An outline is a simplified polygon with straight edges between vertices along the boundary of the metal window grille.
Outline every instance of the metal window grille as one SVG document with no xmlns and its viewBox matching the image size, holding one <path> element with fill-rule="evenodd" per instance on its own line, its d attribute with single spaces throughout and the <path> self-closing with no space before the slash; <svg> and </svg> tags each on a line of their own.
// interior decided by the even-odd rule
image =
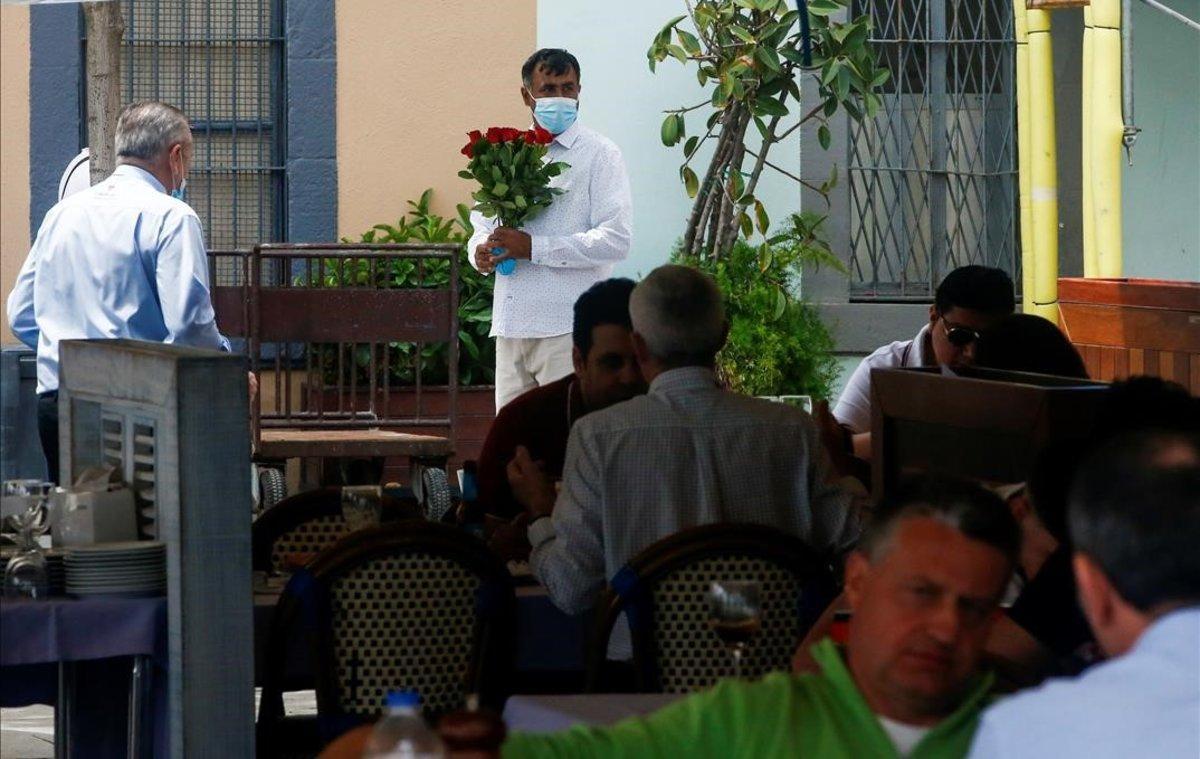
<svg viewBox="0 0 1200 759">
<path fill-rule="evenodd" d="M 122 52 L 123 103 L 154 98 L 177 106 L 190 118 L 195 146 L 187 188 L 187 201 L 200 217 L 210 249 L 242 248 L 261 242 L 284 241 L 284 158 L 283 15 L 282 0 L 120 0 L 125 24 Z M 216 273 L 221 284 L 238 284 L 236 267 Z"/>
<path fill-rule="evenodd" d="M 874 23 L 872 43 L 893 74 L 881 93 L 883 104 L 875 118 L 850 123 L 848 167 L 851 205 L 851 300 L 929 300 L 944 274 L 961 265 L 979 264 L 1004 268 L 1019 284 L 1015 98 L 1015 44 L 1011 0 L 854 0 L 854 14 L 869 13 Z"/>
</svg>

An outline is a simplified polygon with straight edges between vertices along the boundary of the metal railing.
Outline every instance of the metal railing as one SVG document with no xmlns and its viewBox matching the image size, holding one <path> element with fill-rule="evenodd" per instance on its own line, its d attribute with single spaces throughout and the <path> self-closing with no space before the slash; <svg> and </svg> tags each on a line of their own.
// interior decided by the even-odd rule
<svg viewBox="0 0 1200 759">
<path fill-rule="evenodd" d="M 1020 283 L 1015 125 L 1015 43 L 1011 0 L 855 0 L 853 13 L 869 13 L 874 21 L 872 44 L 893 75 L 880 92 L 883 104 L 875 118 L 850 123 L 848 162 L 851 226 L 851 300 L 929 300 L 943 276 L 958 265 L 977 264 L 1000 267 Z"/>
</svg>

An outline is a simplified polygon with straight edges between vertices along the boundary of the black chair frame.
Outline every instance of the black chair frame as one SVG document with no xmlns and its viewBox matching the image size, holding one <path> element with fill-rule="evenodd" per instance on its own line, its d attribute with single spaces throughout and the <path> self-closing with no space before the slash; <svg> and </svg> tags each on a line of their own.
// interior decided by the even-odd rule
<svg viewBox="0 0 1200 759">
<path fill-rule="evenodd" d="M 651 590 L 660 580 L 700 560 L 732 555 L 749 555 L 774 563 L 810 580 L 800 602 L 802 607 L 801 636 L 806 633 L 837 594 L 835 576 L 830 563 L 800 539 L 762 525 L 735 523 L 718 523 L 688 529 L 662 539 L 646 548 L 627 563 L 608 585 L 596 605 L 595 622 L 589 641 L 587 655 L 587 692 L 604 691 L 608 646 L 614 626 L 623 612 L 629 621 L 633 654 L 635 689 L 639 692 L 659 692 L 661 688 L 655 654 L 657 647 L 652 620 L 654 612 Z"/>
<path fill-rule="evenodd" d="M 294 577 L 280 597 L 269 632 L 258 726 L 259 755 L 274 755 L 273 747 L 281 743 L 278 731 L 284 723 L 282 694 L 288 638 L 300 627 L 307 628 L 315 666 L 319 732 L 324 743 L 366 719 L 344 712 L 339 704 L 333 632 L 327 606 L 312 603 L 312 597 L 327 597 L 332 582 L 372 559 L 417 552 L 439 555 L 454 560 L 483 580 L 477 597 L 472 649 L 465 686 L 466 693 L 478 693 L 481 705 L 499 712 L 508 694 L 514 666 L 516 602 L 512 579 L 504 564 L 490 552 L 482 541 L 451 526 L 413 519 L 353 532 L 319 555 Z M 296 590 L 304 585 L 311 589 L 307 594 Z"/>
</svg>

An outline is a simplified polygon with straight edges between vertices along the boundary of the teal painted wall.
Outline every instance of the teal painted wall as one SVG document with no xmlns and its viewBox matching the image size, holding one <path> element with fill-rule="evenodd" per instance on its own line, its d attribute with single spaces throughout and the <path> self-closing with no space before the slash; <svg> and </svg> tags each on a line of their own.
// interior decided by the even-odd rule
<svg viewBox="0 0 1200 759">
<path fill-rule="evenodd" d="M 664 110 L 694 104 L 706 97 L 696 82 L 694 70 L 668 58 L 654 74 L 647 69 L 646 49 L 666 21 L 687 11 L 682 0 L 605 0 L 541 0 L 537 10 L 537 46 L 565 48 L 575 54 L 581 65 L 580 121 L 618 143 L 628 165 L 633 195 L 634 221 L 633 246 L 629 260 L 615 269 L 618 275 L 637 276 L 666 261 L 673 243 L 682 236 L 691 204 L 677 175 L 683 149 L 663 147 L 659 134 Z M 778 175 L 762 180 L 759 193 L 774 220 L 800 208 L 800 190 L 795 183 Z M 799 171 L 799 131 L 787 141 L 772 148 L 771 161 L 798 175 Z M 687 134 L 699 134 L 707 112 L 700 110 L 687 121 Z M 700 153 L 692 162 L 700 175 L 711 153 Z"/>
<path fill-rule="evenodd" d="M 1124 169 L 1123 194 L 1123 245 L 1126 276 L 1200 281 L 1200 33 L 1139 2 L 1133 2 L 1134 32 L 1133 52 L 1136 124 L 1143 129 L 1133 151 L 1134 164 Z M 1200 0 L 1162 0 L 1165 4 L 1194 19 L 1200 20 Z"/>
</svg>

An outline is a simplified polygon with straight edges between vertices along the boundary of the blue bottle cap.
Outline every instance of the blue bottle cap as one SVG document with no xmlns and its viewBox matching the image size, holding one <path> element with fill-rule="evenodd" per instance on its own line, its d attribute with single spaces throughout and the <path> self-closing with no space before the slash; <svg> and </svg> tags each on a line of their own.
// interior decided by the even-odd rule
<svg viewBox="0 0 1200 759">
<path fill-rule="evenodd" d="M 517 264 L 516 259 L 509 258 L 501 261 L 497 264 L 496 271 L 502 275 L 510 275 L 515 272 Z"/>
<path fill-rule="evenodd" d="M 406 708 L 417 709 L 420 707 L 420 697 L 417 691 L 413 690 L 395 690 L 388 693 L 385 700 L 385 704 L 388 709 Z"/>
</svg>

